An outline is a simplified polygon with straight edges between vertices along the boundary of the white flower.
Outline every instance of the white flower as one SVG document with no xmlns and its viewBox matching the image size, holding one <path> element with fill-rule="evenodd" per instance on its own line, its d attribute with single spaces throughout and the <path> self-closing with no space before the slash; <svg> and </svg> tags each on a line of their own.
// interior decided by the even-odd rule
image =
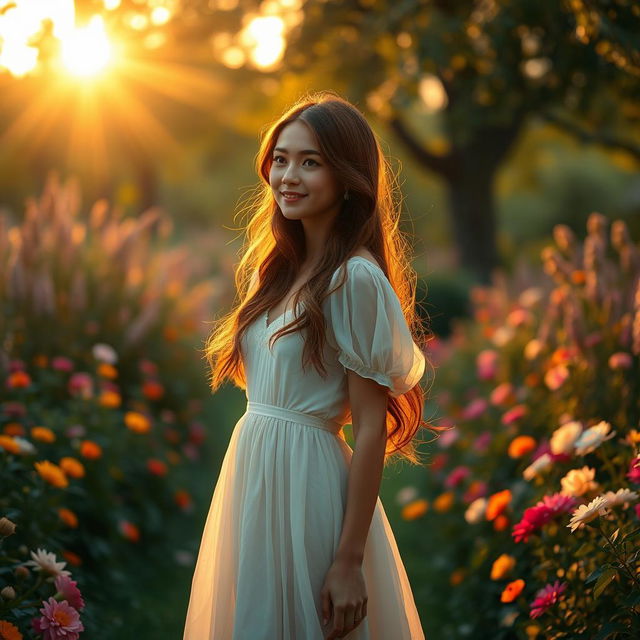
<svg viewBox="0 0 640 640">
<path fill-rule="evenodd" d="M 567 526 L 571 528 L 572 533 L 579 528 L 583 528 L 584 524 L 590 522 L 600 515 L 604 515 L 607 511 L 607 500 L 602 496 L 598 496 L 591 501 L 590 503 L 581 505 L 573 512 L 571 520 Z"/>
<path fill-rule="evenodd" d="M 509 343 L 513 339 L 515 335 L 515 329 L 510 326 L 503 325 L 497 328 L 493 333 L 491 339 L 494 344 L 499 347 L 503 347 Z"/>
<path fill-rule="evenodd" d="M 564 424 L 554 431 L 550 440 L 550 448 L 553 454 L 567 454 L 572 452 L 576 441 L 580 435 L 583 429 L 581 422 L 577 421 L 571 421 Z"/>
<path fill-rule="evenodd" d="M 18 444 L 20 449 L 19 454 L 32 454 L 36 452 L 36 449 L 33 444 L 29 441 L 23 438 L 14 435 L 14 441 Z"/>
<path fill-rule="evenodd" d="M 613 437 L 616 433 L 615 431 L 609 434 L 608 433 L 612 427 L 607 421 L 602 421 L 594 426 L 584 431 L 575 442 L 576 454 L 580 455 L 584 455 L 594 450 L 598 447 L 605 441 Z"/>
<path fill-rule="evenodd" d="M 471 502 L 466 510 L 464 516 L 466 521 L 470 524 L 475 524 L 481 521 L 485 514 L 487 503 L 487 499 L 484 497 L 480 497 Z"/>
<path fill-rule="evenodd" d="M 602 496 L 606 500 L 607 506 L 611 507 L 625 504 L 626 503 L 635 502 L 640 497 L 639 494 L 626 488 L 620 488 L 617 492 L 609 491 L 605 492 Z"/>
<path fill-rule="evenodd" d="M 396 495 L 396 502 L 400 505 L 404 505 L 416 498 L 418 493 L 416 487 L 412 486 L 406 486 L 398 491 Z"/>
<path fill-rule="evenodd" d="M 117 364 L 118 358 L 116 351 L 109 345 L 105 343 L 96 343 L 92 349 L 92 353 L 96 360 L 107 363 L 113 365 Z"/>
<path fill-rule="evenodd" d="M 598 484 L 594 479 L 595 473 L 595 469 L 585 466 L 581 469 L 574 469 L 569 471 L 561 480 L 562 489 L 561 493 L 565 495 L 580 496 L 596 488 Z"/>
<path fill-rule="evenodd" d="M 539 287 L 530 287 L 521 292 L 518 299 L 519 303 L 525 308 L 529 308 L 533 307 L 539 303 L 543 296 L 543 290 Z"/>
<path fill-rule="evenodd" d="M 41 572 L 48 573 L 53 576 L 64 575 L 69 576 L 72 574 L 67 570 L 62 569 L 66 566 L 66 562 L 57 562 L 56 557 L 54 553 L 48 552 L 43 549 L 37 549 L 37 552 L 31 551 L 32 560 L 25 562 L 25 566 L 31 566 Z"/>
<path fill-rule="evenodd" d="M 524 479 L 530 481 L 542 471 L 550 466 L 552 462 L 552 458 L 548 453 L 544 453 L 535 460 L 524 470 L 522 475 Z"/>
</svg>

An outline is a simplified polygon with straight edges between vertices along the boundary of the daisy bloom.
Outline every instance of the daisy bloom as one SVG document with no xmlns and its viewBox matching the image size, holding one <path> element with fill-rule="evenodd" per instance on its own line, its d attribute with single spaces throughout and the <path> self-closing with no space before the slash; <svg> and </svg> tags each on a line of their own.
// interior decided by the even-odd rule
<svg viewBox="0 0 640 640">
<path fill-rule="evenodd" d="M 554 431 L 550 440 L 550 449 L 553 454 L 559 454 L 563 453 L 568 454 L 573 452 L 575 442 L 582 432 L 583 427 L 580 421 L 571 421 L 564 424 Z"/>
<path fill-rule="evenodd" d="M 548 608 L 560 600 L 564 591 L 566 590 L 567 584 L 556 581 L 552 584 L 548 584 L 537 592 L 534 600 L 531 605 L 530 618 L 537 618 L 548 610 Z"/>
<path fill-rule="evenodd" d="M 466 510 L 464 516 L 466 521 L 470 524 L 478 524 L 484 517 L 487 504 L 487 499 L 484 497 L 480 497 L 471 502 L 471 503 Z"/>
<path fill-rule="evenodd" d="M 607 509 L 607 500 L 602 496 L 598 496 L 589 503 L 580 505 L 573 513 L 571 520 L 567 527 L 570 527 L 572 533 L 579 528 L 583 528 L 583 525 L 606 513 Z"/>
<path fill-rule="evenodd" d="M 576 454 L 580 455 L 584 455 L 593 451 L 605 441 L 613 437 L 617 433 L 614 431 L 610 433 L 611 425 L 605 421 L 601 421 L 596 425 L 584 431 L 574 443 Z"/>
<path fill-rule="evenodd" d="M 57 562 L 55 554 L 39 548 L 37 552 L 31 551 L 32 560 L 25 562 L 24 565 L 33 567 L 41 572 L 48 573 L 54 576 L 63 575 L 70 575 L 70 572 L 64 569 L 66 562 Z"/>
<path fill-rule="evenodd" d="M 529 481 L 538 475 L 542 471 L 546 469 L 551 466 L 552 462 L 552 458 L 548 453 L 544 453 L 533 461 L 523 472 L 523 478 Z"/>
<path fill-rule="evenodd" d="M 639 494 L 626 488 L 620 488 L 617 492 L 609 491 L 605 492 L 602 497 L 606 498 L 607 506 L 611 507 L 621 505 L 627 505 L 631 502 L 635 502 L 640 497 Z"/>
<path fill-rule="evenodd" d="M 596 489 L 598 484 L 594 479 L 596 469 L 585 466 L 580 469 L 574 469 L 569 471 L 561 480 L 562 489 L 561 493 L 565 495 L 569 495 L 578 497 L 583 495 L 589 491 Z"/>
</svg>

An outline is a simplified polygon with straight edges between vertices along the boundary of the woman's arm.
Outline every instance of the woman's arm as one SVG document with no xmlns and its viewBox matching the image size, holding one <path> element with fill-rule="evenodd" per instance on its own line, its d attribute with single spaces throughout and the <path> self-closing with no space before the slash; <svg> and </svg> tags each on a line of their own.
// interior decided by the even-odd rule
<svg viewBox="0 0 640 640">
<path fill-rule="evenodd" d="M 388 389 L 371 379 L 362 377 L 348 368 L 347 373 L 349 395 L 355 444 L 349 472 L 347 502 L 342 531 L 335 560 L 361 564 L 363 557 L 366 540 L 379 492 L 382 474 L 387 433 L 386 428 L 386 418 L 388 399 Z"/>
</svg>

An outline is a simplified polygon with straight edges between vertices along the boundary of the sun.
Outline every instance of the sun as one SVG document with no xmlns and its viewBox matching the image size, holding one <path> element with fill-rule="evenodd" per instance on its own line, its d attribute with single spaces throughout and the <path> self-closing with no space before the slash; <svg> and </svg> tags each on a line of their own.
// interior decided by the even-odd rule
<svg viewBox="0 0 640 640">
<path fill-rule="evenodd" d="M 83 77 L 93 76 L 105 70 L 113 60 L 113 48 L 105 31 L 104 22 L 101 16 L 95 14 L 85 27 L 77 28 L 68 33 L 62 42 L 61 60 L 65 69 L 73 75 Z"/>
</svg>

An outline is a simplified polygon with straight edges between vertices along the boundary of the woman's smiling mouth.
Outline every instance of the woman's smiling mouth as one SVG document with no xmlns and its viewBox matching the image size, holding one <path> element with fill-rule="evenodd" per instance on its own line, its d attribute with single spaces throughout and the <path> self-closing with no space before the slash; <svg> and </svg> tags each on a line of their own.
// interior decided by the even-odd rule
<svg viewBox="0 0 640 640">
<path fill-rule="evenodd" d="M 285 201 L 289 202 L 293 202 L 301 199 L 307 195 L 308 194 L 303 194 L 294 192 L 290 192 L 286 191 L 285 192 L 281 192 L 281 194 L 285 200 Z"/>
</svg>

